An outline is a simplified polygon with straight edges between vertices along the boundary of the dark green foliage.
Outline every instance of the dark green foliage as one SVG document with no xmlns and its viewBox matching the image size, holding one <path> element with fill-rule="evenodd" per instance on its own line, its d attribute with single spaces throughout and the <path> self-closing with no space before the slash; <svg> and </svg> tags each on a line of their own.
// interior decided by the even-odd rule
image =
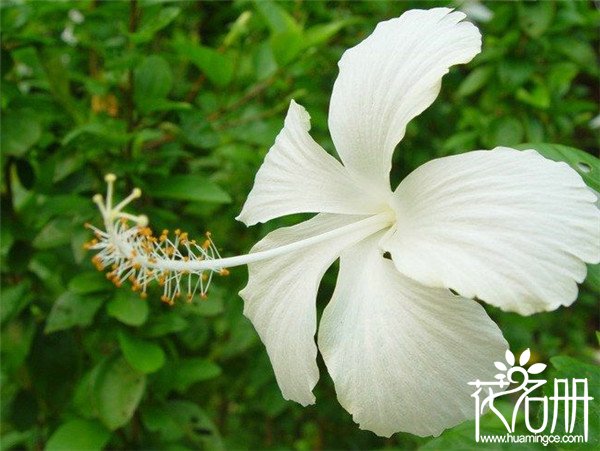
<svg viewBox="0 0 600 451">
<path fill-rule="evenodd" d="M 160 293 L 153 291 L 145 302 L 124 287 L 116 291 L 92 266 L 82 244 L 91 237 L 82 224 L 100 221 L 90 198 L 104 189 L 103 174 L 114 171 L 119 177 L 117 188 L 121 195 L 140 185 L 145 194 L 132 208 L 151 217 L 154 230 L 181 228 L 195 238 L 209 229 L 225 256 L 245 252 L 268 231 L 298 218 L 286 218 L 249 229 L 235 221 L 263 158 L 281 127 L 290 99 L 295 99 L 310 111 L 314 138 L 333 153 L 326 123 L 329 98 L 341 53 L 367 36 L 379 21 L 398 16 L 408 8 L 439 6 L 431 2 L 259 2 L 79 1 L 20 2 L 9 0 L 1 2 L 2 214 L 0 253 L 2 260 L 1 429 L 3 449 L 298 449 L 415 449 L 430 440 L 400 433 L 387 440 L 358 429 L 337 401 L 323 364 L 316 405 L 305 408 L 282 399 L 264 348 L 243 312 L 237 292 L 246 284 L 246 269 L 236 269 L 228 279 L 219 279 L 205 302 L 170 307 L 160 303 Z M 566 161 L 580 171 L 589 185 L 599 190 L 597 158 L 599 131 L 589 126 L 598 108 L 598 12 L 590 2 L 490 2 L 493 20 L 479 25 L 484 36 L 483 53 L 467 66 L 452 69 L 435 104 L 412 123 L 396 153 L 392 179 L 396 181 L 430 158 L 482 148 L 523 143 L 556 143 L 585 150 L 588 154 L 564 147 L 538 147 L 545 156 Z M 562 353 L 580 360 L 552 359 L 559 372 L 565 372 L 592 359 L 598 316 L 599 275 L 596 266 L 572 308 L 526 317 L 487 308 L 517 353 L 530 346 L 534 361 L 546 362 Z M 426 445 L 431 449 L 472 448 L 472 423 L 465 423 Z M 324 278 L 318 309 L 326 303 L 335 282 L 334 270 Z"/>
</svg>

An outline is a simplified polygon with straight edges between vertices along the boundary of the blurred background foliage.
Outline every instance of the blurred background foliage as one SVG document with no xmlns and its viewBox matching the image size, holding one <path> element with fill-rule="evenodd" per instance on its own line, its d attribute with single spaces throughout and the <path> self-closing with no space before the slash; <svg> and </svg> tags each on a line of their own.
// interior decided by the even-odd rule
<svg viewBox="0 0 600 451">
<path fill-rule="evenodd" d="M 469 12 L 484 34 L 483 51 L 471 64 L 451 69 L 436 103 L 411 124 L 395 156 L 393 179 L 397 181 L 427 159 L 475 149 L 529 142 L 561 143 L 596 154 L 599 137 L 598 10 L 589 1 L 489 2 L 483 10 L 477 2 L 284 2 L 54 1 L 42 2 L 7 0 L 1 3 L 2 219 L 0 255 L 2 259 L 1 429 L 3 449 L 263 449 L 471 448 L 473 422 L 452 429 L 433 441 L 402 433 L 385 440 L 359 429 L 337 402 L 332 384 L 322 364 L 316 406 L 305 408 L 282 399 L 263 345 L 242 313 L 242 300 L 236 295 L 246 282 L 246 269 L 236 269 L 228 279 L 218 280 L 206 301 L 169 307 L 153 294 L 144 302 L 124 287 L 116 291 L 91 264 L 81 245 L 90 237 L 82 224 L 100 222 L 90 196 L 104 191 L 103 174 L 116 172 L 120 195 L 139 185 L 145 193 L 133 208 L 148 215 L 155 230 L 179 227 L 198 237 L 208 229 L 225 255 L 243 253 L 270 230 L 299 218 L 286 218 L 248 229 L 234 220 L 252 185 L 256 171 L 279 130 L 291 98 L 305 106 L 312 116 L 313 135 L 328 151 L 335 152 L 327 130 L 328 101 L 341 53 L 370 34 L 377 22 L 397 16 L 408 8 L 450 5 Z M 555 371 L 598 371 L 593 365 L 598 313 L 599 276 L 594 267 L 574 306 L 525 318 L 486 306 L 517 353 L 530 346 L 535 361 L 547 362 L 559 353 L 580 359 Z M 320 310 L 332 292 L 336 271 L 334 266 L 325 277 L 318 300 Z M 578 166 L 598 191 L 597 159 Z M 565 150 L 563 157 L 576 166 L 581 155 Z"/>
</svg>

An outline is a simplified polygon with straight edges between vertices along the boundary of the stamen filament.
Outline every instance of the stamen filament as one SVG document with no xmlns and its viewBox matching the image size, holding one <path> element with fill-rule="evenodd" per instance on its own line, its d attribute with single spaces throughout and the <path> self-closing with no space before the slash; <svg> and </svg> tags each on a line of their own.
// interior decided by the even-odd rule
<svg viewBox="0 0 600 451">
<path fill-rule="evenodd" d="M 353 232 L 358 230 L 372 228 L 373 233 L 386 227 L 392 224 L 392 218 L 388 212 L 371 216 L 351 224 L 302 240 L 275 248 L 248 254 L 211 260 L 193 261 L 169 260 L 155 263 L 165 269 L 178 272 L 185 270 L 196 272 L 198 271 L 211 270 L 241 266 L 272 258 L 305 248 L 328 240 L 332 238 Z"/>
</svg>

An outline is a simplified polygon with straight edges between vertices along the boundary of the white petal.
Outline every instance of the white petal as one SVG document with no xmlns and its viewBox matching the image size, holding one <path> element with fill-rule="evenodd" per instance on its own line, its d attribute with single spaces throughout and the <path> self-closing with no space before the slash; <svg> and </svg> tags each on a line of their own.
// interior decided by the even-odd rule
<svg viewBox="0 0 600 451">
<path fill-rule="evenodd" d="M 531 150 L 522 152 L 506 148 L 498 148 L 491 151 L 477 151 L 430 161 L 413 172 L 401 183 L 393 196 L 397 218 L 397 228 L 380 245 L 391 253 L 396 267 L 406 275 L 427 285 L 452 288 L 465 297 L 476 297 L 508 311 L 515 311 L 526 315 L 571 304 L 577 298 L 577 284 L 584 280 L 586 273 L 585 262 L 594 263 L 600 260 L 600 213 L 594 204 L 594 197 L 579 175 L 566 164 L 550 161 Z"/>
<path fill-rule="evenodd" d="M 312 391 L 319 377 L 316 362 L 317 349 L 314 340 L 316 328 L 316 294 L 323 274 L 339 255 L 342 249 L 379 230 L 381 225 L 361 229 L 332 239 L 319 245 L 249 265 L 249 283 L 239 294 L 245 300 L 244 313 L 252 322 L 267 349 L 279 385 L 285 399 L 290 399 L 305 405 L 315 403 Z M 348 225 L 364 218 L 356 216 L 321 214 L 309 220 L 294 226 L 275 230 L 254 246 L 252 252 L 262 251 L 314 236 Z"/>
<path fill-rule="evenodd" d="M 476 27 L 468 22 L 459 22 L 466 16 L 462 12 L 453 12 L 447 8 L 437 8 L 429 10 L 410 10 L 398 18 L 379 23 L 372 35 L 356 46 L 346 51 L 339 62 L 340 72 L 333 89 L 329 113 L 329 128 L 337 150 L 345 166 L 370 181 L 382 192 L 389 191 L 389 175 L 393 150 L 404 135 L 408 122 L 426 109 L 436 98 L 440 90 L 442 77 L 452 65 L 469 62 L 481 49 L 481 36 Z"/>
<path fill-rule="evenodd" d="M 455 296 L 449 290 L 425 287 L 399 273 L 390 260 L 383 258 L 377 248 L 378 234 L 343 252 L 341 256 L 338 280 L 332 300 L 323 313 L 319 333 L 319 348 L 335 385 L 339 401 L 361 427 L 386 437 L 401 430 L 422 436 L 439 435 L 443 430 L 474 416 L 475 410 L 472 394 L 475 390 L 468 382 L 479 380 L 492 380 L 495 373 L 493 362 L 502 358 L 507 346 L 498 327 L 492 322 L 481 306 L 474 301 Z"/>
<path fill-rule="evenodd" d="M 377 213 L 382 210 L 382 202 L 377 202 L 367 194 L 368 187 L 361 187 L 360 182 L 349 173 L 338 161 L 319 146 L 308 133 L 310 129 L 310 117 L 304 108 L 292 100 L 289 108 L 284 127 L 266 156 L 263 164 L 256 175 L 255 183 L 240 214 L 236 219 L 251 225 L 285 215 L 302 212 L 317 212 L 355 214 L 368 214 Z"/>
<path fill-rule="evenodd" d="M 524 366 L 526 365 L 529 360 L 531 355 L 530 350 L 528 347 L 527 349 L 522 352 L 519 359 L 519 365 L 523 367 Z"/>
</svg>

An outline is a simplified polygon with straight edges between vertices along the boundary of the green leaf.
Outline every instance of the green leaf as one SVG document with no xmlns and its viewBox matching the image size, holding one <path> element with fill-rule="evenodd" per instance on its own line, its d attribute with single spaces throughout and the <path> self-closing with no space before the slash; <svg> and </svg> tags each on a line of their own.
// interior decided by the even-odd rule
<svg viewBox="0 0 600 451">
<path fill-rule="evenodd" d="M 170 66 L 165 59 L 159 56 L 154 55 L 145 58 L 134 72 L 134 100 L 140 112 L 145 113 L 152 112 L 162 105 L 172 87 L 173 77 Z"/>
<path fill-rule="evenodd" d="M 118 339 L 122 352 L 129 363 L 135 368 L 143 373 L 151 373 L 156 371 L 164 365 L 165 361 L 165 355 L 160 346 L 151 342 L 133 336 L 122 331 L 118 332 Z"/>
<path fill-rule="evenodd" d="M 107 305 L 107 312 L 109 315 L 130 326 L 140 326 L 146 322 L 148 315 L 148 308 L 147 301 L 140 298 L 139 296 L 123 287 L 123 289 L 117 291 L 113 299 L 111 299 Z"/>
<path fill-rule="evenodd" d="M 565 37 L 567 36 L 558 38 L 553 41 L 554 50 L 563 55 L 570 60 L 576 63 L 585 71 L 597 74 L 598 70 L 596 53 L 593 46 L 589 43 L 576 37 Z"/>
<path fill-rule="evenodd" d="M 504 59 L 498 63 L 497 70 L 499 80 L 505 89 L 512 90 L 522 86 L 532 76 L 536 66 L 531 61 L 525 60 L 520 60 Z"/>
<path fill-rule="evenodd" d="M 274 57 L 279 66 L 283 66 L 291 62 L 305 47 L 305 42 L 302 30 L 290 30 L 276 33 L 271 36 L 270 42 Z"/>
<path fill-rule="evenodd" d="M 493 73 L 493 67 L 489 66 L 483 66 L 475 69 L 463 80 L 458 89 L 457 94 L 458 96 L 463 97 L 468 96 L 476 92 L 484 86 L 490 78 Z"/>
<path fill-rule="evenodd" d="M 45 451 L 57 451 L 62 450 L 67 451 L 102 450 L 110 438 L 111 432 L 95 420 L 74 419 L 62 424 L 52 435 L 46 444 Z"/>
<path fill-rule="evenodd" d="M 183 358 L 175 361 L 170 361 L 158 374 L 159 385 L 168 390 L 174 390 L 180 393 L 185 392 L 192 384 L 206 380 L 213 379 L 221 374 L 221 368 L 211 361 L 201 358 Z"/>
<path fill-rule="evenodd" d="M 23 110 L 11 111 L 3 113 L 2 122 L 2 131 L 0 135 L 0 145 L 2 152 L 7 155 L 22 156 L 40 139 L 42 132 L 42 127 L 35 113 L 28 109 L 21 109 Z"/>
<path fill-rule="evenodd" d="M 188 322 L 177 313 L 175 312 L 167 312 L 159 316 L 153 317 L 144 328 L 143 332 L 145 337 L 149 337 L 150 338 L 163 336 L 172 333 L 180 332 L 188 327 Z"/>
<path fill-rule="evenodd" d="M 123 357 L 107 359 L 102 365 L 96 379 L 94 389 L 94 399 L 102 422 L 111 430 L 117 429 L 127 424 L 133 415 L 144 393 L 146 382 L 146 376 L 130 366 Z"/>
<path fill-rule="evenodd" d="M 533 149 L 537 151 L 545 157 L 555 161 L 562 161 L 566 163 L 579 173 L 588 186 L 600 192 L 600 160 L 592 155 L 582 150 L 558 144 L 540 143 L 528 143 L 515 146 L 515 148 L 522 150 L 529 149 Z"/>
<path fill-rule="evenodd" d="M 50 249 L 70 243 L 74 226 L 71 220 L 63 217 L 58 217 L 48 222 L 36 236 L 33 241 L 33 246 L 38 249 Z"/>
<path fill-rule="evenodd" d="M 159 434 L 162 440 L 170 442 L 178 440 L 185 437 L 202 449 L 219 450 L 225 449 L 217 428 L 212 422 L 207 414 L 195 404 L 185 401 L 170 401 L 162 405 L 149 407 L 142 412 L 142 420 L 146 428 L 151 431 Z"/>
<path fill-rule="evenodd" d="M 328 23 L 315 25 L 304 31 L 304 47 L 316 46 L 326 42 L 327 41 L 336 34 L 344 27 L 356 21 L 352 19 L 342 19 L 344 20 L 339 20 Z"/>
<path fill-rule="evenodd" d="M 150 15 L 144 14 L 143 19 L 138 31 L 132 34 L 131 37 L 132 41 L 139 44 L 150 41 L 156 33 L 167 26 L 180 14 L 181 10 L 179 7 L 163 7 L 158 10 L 156 14 Z"/>
<path fill-rule="evenodd" d="M 122 121 L 113 119 L 100 122 L 92 122 L 81 125 L 74 128 L 62 139 L 62 144 L 65 146 L 73 142 L 74 140 L 83 136 L 89 135 L 117 145 L 126 143 L 130 138 L 130 134 L 126 132 L 126 124 Z"/>
<path fill-rule="evenodd" d="M 520 121 L 513 117 L 503 117 L 493 123 L 491 133 L 491 147 L 498 145 L 513 146 L 522 142 L 524 134 L 524 129 Z"/>
<path fill-rule="evenodd" d="M 532 89 L 528 90 L 524 88 L 521 88 L 516 91 L 516 98 L 524 103 L 540 109 L 547 109 L 550 105 L 551 98 L 550 97 L 550 93 L 547 87 L 543 84 L 538 82 Z"/>
<path fill-rule="evenodd" d="M 600 399 L 600 369 L 597 365 L 585 363 L 573 358 L 565 356 L 557 356 L 550 359 L 551 363 L 557 371 L 556 378 L 569 380 L 570 385 L 573 379 L 587 379 L 589 395 L 594 401 L 589 402 L 588 423 L 588 427 L 589 439 L 586 447 L 593 449 L 597 449 L 600 444 L 600 404 L 597 399 Z M 583 435 L 584 424 L 582 403 L 580 401 L 576 410 L 576 418 L 573 431 L 566 435 Z M 557 435 L 565 432 L 560 428 L 561 420 L 565 418 L 565 403 L 558 403 L 558 426 L 556 431 Z M 560 393 L 554 393 L 554 385 L 550 383 L 546 385 L 545 395 L 551 396 L 560 395 Z M 581 449 L 580 444 L 561 444 L 561 448 L 570 449 Z M 579 385 L 578 394 L 583 394 Z"/>
<path fill-rule="evenodd" d="M 148 188 L 147 192 L 152 193 L 153 197 L 179 200 L 203 202 L 224 203 L 231 203 L 231 198 L 228 193 L 214 183 L 200 175 L 177 175 L 166 178 L 154 180 Z"/>
<path fill-rule="evenodd" d="M 30 353 L 34 337 L 37 331 L 36 322 L 31 318 L 15 319 L 4 326 L 3 325 L 0 341 L 0 354 L 2 358 L 2 367 L 3 373 L 13 374 L 18 371 Z"/>
<path fill-rule="evenodd" d="M 528 2 L 520 8 L 519 15 L 521 26 L 524 32 L 530 36 L 536 38 L 542 35 L 552 23 L 555 15 L 555 6 L 554 2 L 548 1 L 544 1 L 540 2 Z"/>
<path fill-rule="evenodd" d="M 94 316 L 97 311 L 103 303 L 103 298 L 96 296 L 82 296 L 67 290 L 55 301 L 46 322 L 45 332 L 50 333 L 61 330 L 68 329 L 75 326 L 87 326 L 91 324 Z"/>
<path fill-rule="evenodd" d="M 220 141 L 220 137 L 214 130 L 202 111 L 194 110 L 180 113 L 181 123 L 181 134 L 187 143 L 199 148 L 212 148 L 218 145 Z"/>
<path fill-rule="evenodd" d="M 30 290 L 31 288 L 31 284 L 29 280 L 24 280 L 16 285 L 10 286 L 4 285 L 2 289 L 2 296 L 0 312 L 0 322 L 3 326 L 8 321 L 15 317 L 31 302 L 33 295 Z"/>
<path fill-rule="evenodd" d="M 587 275 L 585 282 L 595 292 L 597 296 L 600 295 L 600 264 L 593 265 L 587 265 L 588 270 Z"/>
<path fill-rule="evenodd" d="M 568 62 L 564 62 L 553 65 L 550 70 L 548 77 L 548 86 L 553 95 L 561 96 L 568 92 L 572 82 L 579 72 L 578 68 L 575 64 Z"/>
<path fill-rule="evenodd" d="M 211 82 L 220 87 L 226 86 L 231 80 L 233 76 L 233 70 L 234 66 L 232 58 L 227 54 L 221 53 L 214 49 L 189 42 L 181 42 L 173 45 L 177 52 L 185 59 L 190 61 L 202 71 Z"/>
<path fill-rule="evenodd" d="M 258 11 L 265 20 L 267 24 L 273 33 L 278 33 L 290 31 L 301 31 L 301 27 L 297 23 L 294 18 L 289 15 L 282 6 L 275 2 L 270 0 L 255 0 L 254 4 Z"/>
<path fill-rule="evenodd" d="M 89 294 L 108 290 L 112 288 L 111 284 L 107 280 L 104 274 L 98 271 L 90 271 L 86 272 L 82 272 L 76 275 L 69 281 L 68 290 L 76 294 Z"/>
</svg>

